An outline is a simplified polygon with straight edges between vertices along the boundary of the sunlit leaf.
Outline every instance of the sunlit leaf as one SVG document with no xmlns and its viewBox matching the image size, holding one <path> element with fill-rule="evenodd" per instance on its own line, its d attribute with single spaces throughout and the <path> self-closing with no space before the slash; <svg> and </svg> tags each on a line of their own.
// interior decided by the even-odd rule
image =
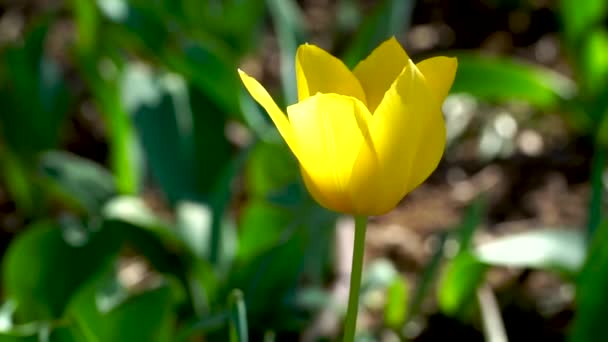
<svg viewBox="0 0 608 342">
<path fill-rule="evenodd" d="M 105 204 L 103 209 L 102 214 L 105 219 L 122 221 L 150 230 L 162 230 L 167 224 L 161 220 L 141 198 L 128 196 L 120 196 L 113 198 Z"/>
<path fill-rule="evenodd" d="M 575 94 L 576 90 L 574 83 L 565 77 L 553 71 L 529 64 L 509 59 L 462 53 L 457 55 L 458 59 L 458 69 L 455 81 L 451 90 L 453 93 L 464 92 L 488 100 L 494 101 L 517 100 L 527 102 L 541 109 L 554 108 L 562 101 L 570 98 Z M 483 80 L 479 81 L 482 74 Z"/>
<path fill-rule="evenodd" d="M 97 0 L 96 2 L 100 9 L 102 13 L 112 20 L 117 21 L 122 21 L 126 19 L 128 15 L 129 8 L 128 7 L 128 2 L 125 0 Z"/>
<path fill-rule="evenodd" d="M 553 269 L 561 270 L 575 274 L 581 269 L 585 258 L 586 245 L 584 232 L 577 230 L 550 229 L 530 231 L 500 238 L 481 245 L 476 248 L 475 255 L 482 262 L 493 265 L 528 268 Z"/>
<path fill-rule="evenodd" d="M 206 260 L 213 263 L 211 259 L 213 231 L 214 227 L 214 220 L 220 220 L 217 224 L 217 229 L 221 230 L 219 246 L 217 246 L 219 255 L 216 266 L 216 271 L 226 268 L 231 264 L 236 253 L 236 233 L 234 227 L 226 220 L 221 220 L 222 214 L 214 216 L 211 207 L 199 203 L 189 202 L 179 202 L 176 209 L 177 213 L 177 233 L 179 237 L 192 253 L 202 260 Z"/>
<path fill-rule="evenodd" d="M 384 289 L 390 285 L 399 274 L 397 270 L 391 261 L 386 259 L 378 259 L 366 266 L 366 268 L 362 278 L 361 286 L 363 290 L 361 291 L 365 291 L 369 289 L 377 288 Z"/>
</svg>

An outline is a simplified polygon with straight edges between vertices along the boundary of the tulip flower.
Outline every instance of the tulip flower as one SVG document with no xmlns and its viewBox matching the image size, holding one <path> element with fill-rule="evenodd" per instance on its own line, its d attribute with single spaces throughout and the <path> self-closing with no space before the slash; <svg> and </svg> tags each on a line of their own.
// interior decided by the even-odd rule
<svg viewBox="0 0 608 342">
<path fill-rule="evenodd" d="M 300 46 L 296 54 L 296 72 L 298 92 L 298 103 L 287 106 L 287 117 L 260 83 L 239 69 L 241 79 L 251 95 L 267 111 L 282 137 L 298 160 L 305 185 L 315 200 L 327 209 L 355 215 L 355 233 L 348 307 L 344 331 L 344 341 L 353 342 L 355 336 L 367 216 L 384 214 L 394 208 L 404 196 L 423 182 L 437 166 L 445 147 L 446 135 L 441 106 L 454 80 L 457 64 L 456 58 L 436 57 L 414 64 L 394 37 L 380 45 L 351 71 L 338 59 L 316 46 L 307 44 Z"/>
<path fill-rule="evenodd" d="M 456 58 L 436 57 L 414 64 L 394 37 L 380 45 L 351 71 L 338 59 L 315 45 L 305 44 L 298 48 L 295 62 L 299 102 L 287 107 L 287 117 L 260 83 L 239 69 L 241 79 L 250 94 L 268 113 L 283 138 L 299 162 L 302 176 L 307 189 L 320 205 L 334 211 L 358 215 L 381 215 L 393 209 L 405 195 L 422 183 L 436 167 L 443 153 L 446 139 L 445 125 L 441 110 L 441 106 L 454 80 L 457 64 Z"/>
</svg>

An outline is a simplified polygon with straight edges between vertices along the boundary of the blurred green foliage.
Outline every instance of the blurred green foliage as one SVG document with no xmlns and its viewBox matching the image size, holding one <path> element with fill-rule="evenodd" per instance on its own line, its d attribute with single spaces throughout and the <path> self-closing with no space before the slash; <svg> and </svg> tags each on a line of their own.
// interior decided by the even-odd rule
<svg viewBox="0 0 608 342">
<path fill-rule="evenodd" d="M 263 39 L 269 22 L 277 37 L 283 105 L 295 102 L 294 56 L 296 48 L 311 36 L 298 3 L 291 0 L 183 0 L 179 1 L 109 0 L 70 0 L 58 9 L 29 18 L 22 41 L 0 46 L 0 176 L 12 202 L 27 223 L 11 242 L 2 259 L 0 326 L 0 341 L 96 341 L 251 340 L 296 339 L 328 301 L 325 289 L 332 276 L 335 215 L 317 206 L 301 184 L 297 164 L 262 112 L 241 87 L 236 70 L 248 56 L 265 53 Z M 602 319 L 608 311 L 604 290 L 608 284 L 607 226 L 602 210 L 605 157 L 608 140 L 608 34 L 604 24 L 608 8 L 603 0 L 561 0 L 559 6 L 563 40 L 574 71 L 574 80 L 545 68 L 509 58 L 488 57 L 469 51 L 448 52 L 459 57 L 460 66 L 452 92 L 467 93 L 487 102 L 522 101 L 539 110 L 561 112 L 577 134 L 594 140 L 595 155 L 589 175 L 592 186 L 586 232 L 555 229 L 500 239 L 479 249 L 471 241 L 485 214 L 483 198 L 473 202 L 461 225 L 443 237 L 415 288 L 387 266 L 371 267 L 363 291 L 369 294 L 378 289 L 387 292 L 383 325 L 404 339 L 403 327 L 415 317 L 439 278 L 436 294 L 440 311 L 467 321 L 475 314 L 476 293 L 491 266 L 506 266 L 554 270 L 578 288 L 571 341 L 592 341 L 603 332 Z M 386 37 L 402 34 L 410 26 L 415 1 L 380 0 L 367 15 L 358 0 L 340 0 L 335 35 L 350 38 L 341 47 L 341 56 L 351 68 Z M 101 159 L 69 151 L 66 140 L 76 118 L 86 111 L 93 111 L 93 126 L 102 127 L 107 151 Z M 67 17 L 75 23 L 76 35 L 64 57 L 49 54 L 49 38 L 57 20 Z M 446 241 L 457 241 L 458 251 L 449 258 L 444 258 Z M 246 132 L 244 142 L 230 138 L 230 128 Z"/>
</svg>

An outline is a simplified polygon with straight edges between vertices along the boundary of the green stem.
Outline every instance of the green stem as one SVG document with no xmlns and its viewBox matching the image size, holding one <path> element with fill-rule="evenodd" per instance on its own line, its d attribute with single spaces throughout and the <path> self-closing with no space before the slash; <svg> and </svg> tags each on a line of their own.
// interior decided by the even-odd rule
<svg viewBox="0 0 608 342">
<path fill-rule="evenodd" d="M 364 252 L 367 221 L 367 216 L 355 216 L 355 236 L 350 285 L 348 308 L 345 324 L 344 337 L 343 342 L 352 342 L 354 341 L 358 311 L 358 305 Z"/>
</svg>

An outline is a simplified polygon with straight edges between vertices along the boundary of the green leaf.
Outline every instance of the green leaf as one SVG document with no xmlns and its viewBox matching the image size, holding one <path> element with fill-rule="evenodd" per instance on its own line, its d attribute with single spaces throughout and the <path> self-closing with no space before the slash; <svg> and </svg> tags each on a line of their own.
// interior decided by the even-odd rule
<svg viewBox="0 0 608 342">
<path fill-rule="evenodd" d="M 483 197 L 480 197 L 475 199 L 467 209 L 463 220 L 457 229 L 458 235 L 459 251 L 466 251 L 470 249 L 475 231 L 479 226 L 486 212 L 485 206 L 485 201 Z"/>
<path fill-rule="evenodd" d="M 171 36 L 168 28 L 159 16 L 149 4 L 137 4 L 133 1 L 114 0 L 110 1 L 106 0 L 98 0 L 97 3 L 103 14 L 113 21 L 121 24 L 120 31 L 126 40 L 136 46 L 140 46 L 151 52 L 157 53 L 163 49 L 170 40 Z"/>
<path fill-rule="evenodd" d="M 367 265 L 363 275 L 361 284 L 362 292 L 366 292 L 373 289 L 385 289 L 390 285 L 399 274 L 393 263 L 389 260 L 381 258 L 374 261 Z"/>
<path fill-rule="evenodd" d="M 77 45 L 81 54 L 89 53 L 94 50 L 97 36 L 97 32 L 99 21 L 99 15 L 96 4 L 92 1 L 88 1 L 72 0 L 72 6 L 77 29 Z"/>
<path fill-rule="evenodd" d="M 10 245 L 3 260 L 2 277 L 3 288 L 7 297 L 16 300 L 18 307 L 17 316 L 26 321 L 41 319 L 51 319 L 61 317 L 69 301 L 77 290 L 93 275 L 108 264 L 118 251 L 121 242 L 109 231 L 103 229 L 97 232 L 92 232 L 83 227 L 67 227 L 63 230 L 58 224 L 49 222 L 40 222 L 29 227 L 27 231 L 17 237 Z"/>
<path fill-rule="evenodd" d="M 112 21 L 121 21 L 126 20 L 129 12 L 128 4 L 127 0 L 97 0 L 96 3 L 102 13 Z"/>
<path fill-rule="evenodd" d="M 127 2 L 114 0 L 113 3 L 122 3 L 111 10 L 102 11 L 114 21 L 121 25 L 116 25 L 114 35 L 116 40 L 129 48 L 139 48 L 171 69 L 183 75 L 195 84 L 216 107 L 221 108 L 222 112 L 238 113 L 238 102 L 234 100 L 238 95 L 237 68 L 237 58 L 223 40 L 200 31 L 191 36 L 180 35 L 170 31 L 165 23 L 165 11 L 157 11 L 147 2 L 138 3 L 134 1 Z M 104 4 L 103 7 L 111 7 Z"/>
<path fill-rule="evenodd" d="M 221 230 L 219 245 L 217 248 L 219 255 L 217 261 L 222 266 L 226 268 L 230 266 L 236 253 L 236 232 L 228 220 L 222 220 L 223 213 L 213 215 L 212 209 L 208 206 L 199 203 L 191 202 L 179 202 L 177 205 L 177 234 L 187 248 L 197 257 L 202 260 L 206 260 L 213 263 L 211 256 L 212 246 L 212 238 L 214 226 L 214 221 L 218 219 L 217 229 Z M 221 267 L 216 267 L 216 271 L 220 271 Z"/>
<path fill-rule="evenodd" d="M 431 290 L 435 279 L 440 270 L 441 264 L 443 258 L 445 245 L 447 234 L 441 234 L 435 250 L 429 261 L 425 266 L 420 279 L 413 294 L 408 310 L 407 310 L 409 317 L 413 317 L 417 315 L 427 295 Z"/>
<path fill-rule="evenodd" d="M 211 209 L 207 206 L 198 203 L 190 202 L 179 202 L 176 207 L 177 223 L 177 232 L 184 244 L 189 247 L 193 254 L 202 259 L 209 259 L 209 249 L 211 234 L 211 228 L 213 219 Z"/>
<path fill-rule="evenodd" d="M 164 63 L 173 70 L 187 77 L 206 98 L 210 102 L 222 112 L 229 113 L 238 113 L 239 107 L 237 99 L 240 91 L 240 83 L 237 77 L 237 62 L 235 56 L 226 48 L 222 42 L 211 37 L 195 40 L 184 39 L 178 42 L 179 51 L 166 50 L 162 56 Z"/>
<path fill-rule="evenodd" d="M 583 264 L 586 250 L 585 233 L 579 230 L 553 229 L 544 229 L 529 231 L 509 236 L 501 237 L 489 242 L 478 246 L 474 254 L 480 261 L 490 265 L 527 268 L 553 269 L 574 274 L 579 272 Z"/>
<path fill-rule="evenodd" d="M 559 8 L 566 37 L 571 44 L 576 46 L 577 40 L 582 39 L 595 27 L 602 25 L 607 13 L 608 9 L 607 3 L 602 0 L 588 0 L 584 1 L 570 0 L 561 0 Z"/>
<path fill-rule="evenodd" d="M 81 208 L 85 210 L 90 214 L 94 214 L 99 212 L 104 204 L 115 194 L 115 186 L 113 177 L 106 169 L 92 161 L 80 157 L 67 152 L 59 151 L 50 151 L 45 153 L 40 157 L 39 166 L 43 177 L 49 181 L 54 185 L 56 190 L 69 198 Z"/>
<path fill-rule="evenodd" d="M 291 194 L 290 189 L 298 182 L 299 174 L 297 163 L 284 144 L 258 143 L 254 147 L 246 167 L 245 179 L 247 190 L 252 198 L 245 206 L 239 224 L 239 244 L 238 259 L 243 260 L 248 260 L 274 247 L 284 238 L 287 231 L 293 230 L 294 208 L 302 204 L 303 198 L 301 193 Z"/>
<path fill-rule="evenodd" d="M 301 229 L 280 244 L 251 260 L 237 263 L 226 286 L 230 288 L 242 288 L 246 297 L 251 329 L 262 329 L 273 326 L 280 326 L 292 319 L 293 309 L 286 301 L 290 293 L 295 287 L 304 267 L 306 249 L 311 243 L 307 241 L 305 232 Z M 268 298 L 273 298 L 273 305 L 268 305 Z"/>
<path fill-rule="evenodd" d="M 473 256 L 470 253 L 462 252 L 449 262 L 444 269 L 438 288 L 438 301 L 439 307 L 443 313 L 452 316 L 457 316 L 467 309 L 467 307 L 474 303 L 477 289 L 484 280 L 487 266 L 480 262 Z"/>
<path fill-rule="evenodd" d="M 193 121 L 194 164 L 193 168 L 197 187 L 202 193 L 212 197 L 218 192 L 218 183 L 227 182 L 224 189 L 230 189 L 236 173 L 239 173 L 246 159 L 247 151 L 245 150 L 240 153 L 235 153 L 233 147 L 228 141 L 226 137 L 227 112 L 216 106 L 209 95 L 194 87 L 188 88 Z M 231 99 L 231 103 L 237 103 L 236 94 Z M 211 197 L 208 201 L 214 201 Z M 231 201 L 227 197 L 226 202 Z"/>
<path fill-rule="evenodd" d="M 60 137 L 61 129 L 67 116 L 72 100 L 70 96 L 60 67 L 52 60 L 45 57 L 43 51 L 48 29 L 48 24 L 44 22 L 34 26 L 26 37 L 24 46 L 10 46 L 3 52 L 1 60 L 4 68 L 0 74 L 6 79 L 0 80 L 0 100 L 3 105 L 3 109 L 0 113 L 0 126 L 5 141 L 11 149 L 23 154 L 22 159 L 34 155 L 38 152 L 56 146 Z"/>
<path fill-rule="evenodd" d="M 225 1 L 223 17 L 220 21 L 223 25 L 221 26 L 222 32 L 217 33 L 226 37 L 225 40 L 229 42 L 235 41 L 230 45 L 241 55 L 247 52 L 251 47 L 256 45 L 258 34 L 264 22 L 264 15 L 265 5 L 263 0 L 231 0 Z M 211 12 L 209 17 L 218 17 Z M 190 0 L 191 2 L 197 0 Z"/>
<path fill-rule="evenodd" d="M 197 321 L 192 324 L 185 327 L 179 332 L 177 339 L 179 341 L 188 341 L 188 337 L 197 334 L 204 334 L 217 331 L 225 326 L 228 322 L 230 318 L 230 313 L 227 309 L 227 311 L 222 311 L 213 315 L 209 315 Z"/>
<path fill-rule="evenodd" d="M 495 101 L 517 100 L 527 102 L 540 109 L 556 108 L 563 100 L 571 98 L 576 93 L 576 87 L 572 81 L 553 71 L 537 66 L 504 58 L 490 57 L 479 55 L 463 53 L 458 53 L 458 69 L 454 84 L 451 90 L 453 93 L 464 92 L 486 100 Z M 482 74 L 484 79 L 479 79 Z"/>
<path fill-rule="evenodd" d="M 362 24 L 360 30 L 354 38 L 344 54 L 343 59 L 346 65 L 352 68 L 382 42 L 407 30 L 410 25 L 415 1 L 409 0 L 385 0 L 375 7 L 373 11 Z"/>
<path fill-rule="evenodd" d="M 265 328 L 288 327 L 294 331 L 301 329 L 303 322 L 296 313 L 302 311 L 298 304 L 297 285 L 299 279 L 307 279 L 308 286 L 321 286 L 329 266 L 335 221 L 335 215 L 321 208 L 308 196 L 300 179 L 296 163 L 283 146 L 275 145 L 258 144 L 254 149 L 246 169 L 246 186 L 251 197 L 250 201 L 244 205 L 244 210 L 239 222 L 239 253 L 229 281 L 230 288 L 241 288 L 246 295 L 251 329 L 263 333 Z M 269 307 L 266 298 L 276 298 L 277 305 Z"/>
<path fill-rule="evenodd" d="M 159 218 L 147 205 L 141 198 L 130 196 L 119 196 L 113 198 L 105 204 L 101 214 L 105 219 L 110 220 L 122 221 L 130 224 L 134 226 L 142 227 L 142 229 L 154 231 L 160 234 L 168 233 L 169 235 L 167 228 L 168 224 Z"/>
<path fill-rule="evenodd" d="M 170 20 L 176 25 L 180 26 L 181 31 L 199 37 L 203 35 L 212 35 L 222 41 L 239 55 L 244 53 L 257 42 L 258 26 L 263 23 L 264 0 L 230 0 L 214 1 L 184 0 L 179 2 L 171 1 L 156 2 L 153 6 L 156 14 L 166 21 Z M 137 4 L 150 7 L 150 3 L 144 0 L 130 1 Z"/>
<path fill-rule="evenodd" d="M 249 340 L 248 335 L 247 315 L 244 298 L 242 291 L 236 289 L 231 292 L 229 299 L 230 317 L 229 321 L 230 333 L 230 342 L 246 342 Z"/>
<path fill-rule="evenodd" d="M 227 212 L 233 197 L 232 190 L 232 185 L 241 173 L 250 154 L 250 148 L 246 148 L 231 160 L 221 172 L 214 185 L 211 194 L 210 205 L 212 209 L 214 219 L 211 226 L 211 235 L 209 243 L 209 262 L 219 270 L 225 270 L 231 263 L 237 252 L 237 240 L 235 226 L 231 217 L 228 217 Z M 223 267 L 217 267 L 218 265 Z"/>
<path fill-rule="evenodd" d="M 134 118 L 135 125 L 139 133 L 144 151 L 154 177 L 161 186 L 171 204 L 175 204 L 178 200 L 185 199 L 199 200 L 209 193 L 230 158 L 230 147 L 224 135 L 225 117 L 212 106 L 196 90 L 192 94 L 182 78 L 174 74 L 157 75 L 143 65 L 135 64 L 127 67 L 122 87 L 126 106 Z"/>
<path fill-rule="evenodd" d="M 129 64 L 125 68 L 121 84 L 122 98 L 128 112 L 132 115 L 151 173 L 162 188 L 171 203 L 175 203 L 179 198 L 191 196 L 191 192 L 195 188 L 191 168 L 193 156 L 189 153 L 193 148 L 192 137 L 193 133 L 191 113 L 188 107 L 179 107 L 181 111 L 177 115 L 175 102 L 160 78 L 149 68 L 141 64 Z M 179 88 L 183 99 L 183 85 L 179 84 Z M 184 125 L 179 126 L 180 114 Z"/>
<path fill-rule="evenodd" d="M 247 190 L 253 197 L 261 199 L 266 199 L 271 195 L 297 181 L 300 176 L 297 162 L 285 144 L 259 143 L 253 149 L 251 156 L 247 163 L 245 178 Z"/>
<path fill-rule="evenodd" d="M 483 279 L 486 270 L 475 263 L 469 252 L 474 234 L 485 214 L 485 198 L 481 196 L 474 200 L 468 208 L 462 221 L 458 226 L 454 235 L 459 247 L 457 256 L 448 262 L 441 276 L 438 292 L 440 306 L 444 312 L 454 315 L 462 310 L 469 304 L 477 286 Z M 438 274 L 445 251 L 447 234 L 442 234 L 439 238 L 438 246 L 423 273 L 412 299 L 408 314 L 412 317 L 417 314 L 427 293 L 431 288 L 434 278 Z M 468 284 L 466 280 L 460 279 L 459 270 L 469 268 L 474 272 Z M 457 282 L 452 285 L 452 281 Z"/>
<path fill-rule="evenodd" d="M 27 213 L 32 213 L 36 208 L 36 189 L 32 183 L 31 185 L 31 170 L 27 169 L 25 162 L 8 150 L 0 150 L 0 171 L 12 200 L 14 201 L 18 209 L 26 212 Z"/>
<path fill-rule="evenodd" d="M 98 278 L 88 284 L 74 297 L 69 309 L 69 315 L 84 332 L 88 340 L 97 341 L 173 341 L 173 303 L 170 288 L 165 286 L 143 292 L 129 297 L 116 306 L 109 309 L 101 307 L 99 302 L 100 290 L 100 282 Z"/>
<path fill-rule="evenodd" d="M 576 306 L 574 322 L 570 331 L 568 341 L 579 342 L 589 342 L 596 341 L 598 336 L 605 331 L 606 322 L 605 318 L 608 313 L 608 307 L 604 304 L 608 302 L 608 293 L 606 289 L 608 286 L 608 248 L 606 248 L 608 241 L 608 222 L 604 221 L 598 228 L 593 237 L 587 254 L 585 263 L 576 282 L 576 298 L 574 302 Z"/>
<path fill-rule="evenodd" d="M 72 342 L 83 341 L 84 336 L 80 334 L 79 330 L 72 326 L 67 325 L 66 322 L 56 321 L 37 321 L 14 326 L 7 330 L 2 330 L 0 333 L 0 342 L 32 342 L 49 341 Z"/>
<path fill-rule="evenodd" d="M 114 230 L 134 248 L 144 255 L 158 271 L 172 273 L 181 271 L 182 262 L 178 258 L 185 257 L 178 252 L 185 249 L 170 223 L 159 218 L 146 204 L 141 198 L 126 196 L 112 198 L 103 208 L 102 214 L 106 228 Z"/>
<path fill-rule="evenodd" d="M 608 31 L 604 29 L 597 29 L 586 35 L 581 45 L 580 58 L 580 70 L 582 78 L 582 82 L 592 94 L 602 90 L 608 83 Z"/>
<path fill-rule="evenodd" d="M 408 284 L 405 278 L 399 276 L 395 277 L 387 289 L 387 297 L 384 318 L 385 324 L 395 330 L 399 331 L 404 326 L 407 316 L 407 310 L 409 301 Z"/>
<path fill-rule="evenodd" d="M 0 331 L 0 342 L 38 342 L 42 341 L 61 342 L 74 342 L 87 341 L 86 337 L 79 328 L 73 325 L 72 322 L 68 322 L 65 320 L 56 320 L 54 321 L 37 321 L 14 326 L 9 329 Z"/>
<path fill-rule="evenodd" d="M 37 333 L 26 335 L 21 335 L 15 334 L 8 332 L 10 333 L 0 333 L 0 342 L 38 342 L 40 341 Z"/>
<path fill-rule="evenodd" d="M 109 151 L 109 163 L 115 179 L 117 190 L 123 194 L 132 194 L 137 193 L 141 186 L 141 178 L 143 178 L 142 151 L 136 136 L 132 121 L 121 98 L 120 87 L 118 77 L 121 72 L 119 63 L 105 56 L 88 55 L 83 53 L 79 61 L 81 73 L 91 89 L 94 101 L 107 128 Z M 109 52 L 110 48 L 104 48 L 104 52 Z"/>
<path fill-rule="evenodd" d="M 106 227 L 116 232 L 134 250 L 147 259 L 150 264 L 158 271 L 178 280 L 178 292 L 184 293 L 193 313 L 202 314 L 209 309 L 209 297 L 214 294 L 217 287 L 217 280 L 211 267 L 203 260 L 197 260 L 171 225 L 157 217 L 145 204 L 141 199 L 132 197 L 119 197 L 109 202 L 104 208 L 103 213 Z"/>
<path fill-rule="evenodd" d="M 272 248 L 278 244 L 285 233 L 285 229 L 292 219 L 291 214 L 283 209 L 277 207 L 264 201 L 252 201 L 244 209 L 240 222 L 239 229 L 240 234 L 238 256 L 239 260 L 248 260 Z"/>
</svg>

